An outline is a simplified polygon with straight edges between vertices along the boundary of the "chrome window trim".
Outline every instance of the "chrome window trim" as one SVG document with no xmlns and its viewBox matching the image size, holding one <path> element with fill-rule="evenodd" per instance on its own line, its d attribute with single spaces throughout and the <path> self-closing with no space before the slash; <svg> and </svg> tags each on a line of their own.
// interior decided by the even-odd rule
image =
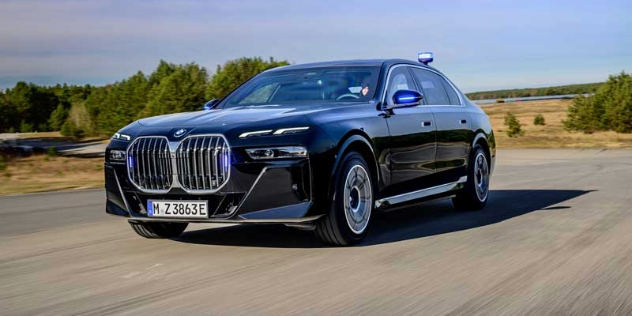
<svg viewBox="0 0 632 316">
<path fill-rule="evenodd" d="M 425 67 L 409 64 L 397 64 L 390 67 L 387 73 L 386 81 L 382 92 L 381 103 L 383 106 L 385 103 L 387 94 L 386 94 L 389 84 L 391 78 L 391 74 L 394 69 L 400 67 L 407 67 L 416 68 L 424 70 L 429 71 L 438 75 L 447 82 L 457 95 L 459 99 L 459 105 L 445 104 L 447 105 L 420 105 L 426 107 L 436 106 L 443 107 L 465 107 L 465 103 L 463 97 L 459 91 L 456 87 L 446 76 L 435 70 Z"/>
</svg>

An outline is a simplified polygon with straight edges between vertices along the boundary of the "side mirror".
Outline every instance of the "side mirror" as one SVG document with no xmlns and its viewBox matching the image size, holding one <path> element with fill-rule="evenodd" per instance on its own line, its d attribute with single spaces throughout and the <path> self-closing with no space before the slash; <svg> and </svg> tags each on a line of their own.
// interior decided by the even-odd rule
<svg viewBox="0 0 632 316">
<path fill-rule="evenodd" d="M 422 94 L 416 91 L 408 90 L 399 90 L 394 93 L 392 100 L 394 104 L 386 108 L 389 109 L 409 107 L 413 107 L 421 104 L 423 98 Z"/>
<path fill-rule="evenodd" d="M 203 109 L 204 110 L 210 110 L 220 101 L 217 99 L 213 99 L 204 104 Z"/>
</svg>

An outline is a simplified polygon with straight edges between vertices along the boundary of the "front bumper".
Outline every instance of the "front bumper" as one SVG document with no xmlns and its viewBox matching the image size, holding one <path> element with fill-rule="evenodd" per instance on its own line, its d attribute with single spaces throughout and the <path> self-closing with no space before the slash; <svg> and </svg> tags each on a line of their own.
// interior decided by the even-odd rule
<svg viewBox="0 0 632 316">
<path fill-rule="evenodd" d="M 142 193 L 128 179 L 126 165 L 107 163 L 105 169 L 105 184 L 107 196 L 106 213 L 125 217 L 132 221 L 158 221 L 214 223 L 246 223 L 250 222 L 271 223 L 298 223 L 314 221 L 321 216 L 309 214 L 313 203 L 310 166 L 309 159 L 299 159 L 262 162 L 242 162 L 231 165 L 231 177 L 228 183 L 219 191 L 212 194 L 189 194 L 178 188 L 174 188 L 164 194 Z M 181 219 L 148 217 L 146 207 L 148 199 L 155 200 L 207 200 L 209 204 L 210 217 L 206 219 Z"/>
</svg>

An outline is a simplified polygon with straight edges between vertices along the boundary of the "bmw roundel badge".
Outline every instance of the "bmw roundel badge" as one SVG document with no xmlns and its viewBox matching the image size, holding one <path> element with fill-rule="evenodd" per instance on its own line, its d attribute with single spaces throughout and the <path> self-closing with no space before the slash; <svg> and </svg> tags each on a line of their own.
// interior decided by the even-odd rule
<svg viewBox="0 0 632 316">
<path fill-rule="evenodd" d="M 179 137 L 183 136 L 187 131 L 186 129 L 181 129 L 177 130 L 174 134 L 174 137 L 178 138 Z"/>
</svg>

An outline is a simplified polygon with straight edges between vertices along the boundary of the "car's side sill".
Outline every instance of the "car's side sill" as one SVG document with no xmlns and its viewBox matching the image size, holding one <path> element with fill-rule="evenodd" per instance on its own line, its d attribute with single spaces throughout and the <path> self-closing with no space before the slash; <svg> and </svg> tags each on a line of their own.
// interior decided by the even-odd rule
<svg viewBox="0 0 632 316">
<path fill-rule="evenodd" d="M 401 194 L 394 196 L 383 198 L 375 201 L 375 208 L 386 207 L 402 203 L 435 195 L 444 193 L 462 188 L 464 183 L 467 182 L 467 176 L 462 176 L 458 181 L 436 186 L 424 189 L 406 193 Z"/>
</svg>

